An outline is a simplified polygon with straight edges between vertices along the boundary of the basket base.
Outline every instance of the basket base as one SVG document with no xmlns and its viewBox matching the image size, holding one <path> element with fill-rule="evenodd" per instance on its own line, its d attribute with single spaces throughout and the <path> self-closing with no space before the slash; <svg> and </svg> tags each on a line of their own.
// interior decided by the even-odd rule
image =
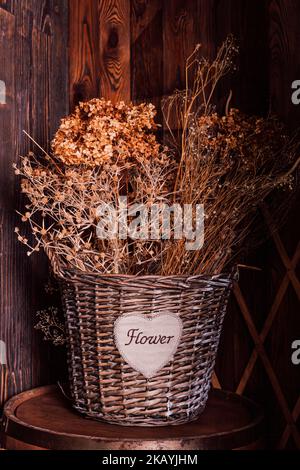
<svg viewBox="0 0 300 470">
<path fill-rule="evenodd" d="M 151 416 L 151 420 L 146 418 L 141 417 L 134 419 L 131 415 L 130 420 L 126 420 L 126 417 L 118 418 L 109 416 L 109 415 L 104 416 L 100 416 L 96 413 L 90 413 L 83 410 L 75 405 L 72 407 L 79 413 L 87 419 L 89 419 L 109 424 L 127 427 L 137 426 L 140 427 L 152 427 L 177 426 L 189 423 L 197 420 L 202 413 L 205 409 L 206 403 L 204 405 L 188 416 L 184 417 L 183 416 L 177 417 L 168 417 L 164 422 L 161 416 L 156 419 Z"/>
</svg>

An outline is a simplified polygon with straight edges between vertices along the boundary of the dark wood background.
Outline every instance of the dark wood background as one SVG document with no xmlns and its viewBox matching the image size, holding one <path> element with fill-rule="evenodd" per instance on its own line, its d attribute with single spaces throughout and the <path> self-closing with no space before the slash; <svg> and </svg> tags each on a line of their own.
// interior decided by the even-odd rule
<svg viewBox="0 0 300 470">
<path fill-rule="evenodd" d="M 21 203 L 11 165 L 19 153 L 27 150 L 28 144 L 20 133 L 26 128 L 45 147 L 56 128 L 60 117 L 82 100 L 98 96 L 116 100 L 151 101 L 159 107 L 161 97 L 182 86 L 185 59 L 197 43 L 201 43 L 205 54 L 211 58 L 229 33 L 233 33 L 241 46 L 237 73 L 226 80 L 220 93 L 233 89 L 232 104 L 249 113 L 265 114 L 270 111 L 277 112 L 292 130 L 300 126 L 300 108 L 291 103 L 291 83 L 300 77 L 300 0 L 69 0 L 69 22 L 66 1 L 44 0 L 0 1 L 0 38 L 0 79 L 8 84 L 8 103 L 0 106 L 0 175 L 1 285 L 0 338 L 6 341 L 8 349 L 8 366 L 2 369 L 0 387 L 2 400 L 16 392 L 51 380 L 57 375 L 53 351 L 42 345 L 37 332 L 32 330 L 33 314 L 43 302 L 42 286 L 47 276 L 45 262 L 40 257 L 27 259 L 25 250 L 17 244 L 12 233 L 16 221 L 12 210 Z M 280 239 L 273 239 L 250 256 L 249 263 L 259 265 L 261 272 L 241 273 L 240 291 L 235 292 L 225 324 L 216 371 L 215 384 L 248 395 L 264 406 L 268 419 L 269 446 L 300 447 L 298 430 L 300 407 L 300 368 L 291 364 L 291 342 L 300 338 L 300 292 L 298 256 L 290 263 L 300 239 L 299 206 L 280 234 Z M 271 326 L 262 343 L 258 335 L 267 321 Z M 251 369 L 246 365 L 252 354 L 260 356 Z"/>
<path fill-rule="evenodd" d="M 17 240 L 13 230 L 16 225 L 20 226 L 19 216 L 14 211 L 22 207 L 18 181 L 15 177 L 12 166 L 20 154 L 24 154 L 32 147 L 22 131 L 25 130 L 42 145 L 47 147 L 49 139 L 59 124 L 59 118 L 68 111 L 67 86 L 68 66 L 67 53 L 68 31 L 68 19 L 67 2 L 59 0 L 0 0 L 0 79 L 6 83 L 7 97 L 6 104 L 0 105 L 0 296 L 0 339 L 6 343 L 8 364 L 0 368 L 0 402 L 20 391 L 54 379 L 49 364 L 55 365 L 52 359 L 57 353 L 43 343 L 41 337 L 33 328 L 36 311 L 45 305 L 45 289 L 48 273 L 46 257 L 27 257 L 25 248 Z"/>
</svg>

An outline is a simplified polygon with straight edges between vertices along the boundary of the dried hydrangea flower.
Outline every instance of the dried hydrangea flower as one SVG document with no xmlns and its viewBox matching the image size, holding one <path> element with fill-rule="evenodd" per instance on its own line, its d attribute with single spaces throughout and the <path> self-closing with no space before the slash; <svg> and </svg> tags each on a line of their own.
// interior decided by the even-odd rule
<svg viewBox="0 0 300 470">
<path fill-rule="evenodd" d="M 157 127 L 154 121 L 156 112 L 153 104 L 143 104 L 135 105 L 122 102 L 115 104 L 105 100 L 96 98 L 87 102 L 83 102 L 78 105 L 72 115 L 63 119 L 52 143 L 53 154 L 66 165 L 78 165 L 83 164 L 91 167 L 106 164 L 124 165 L 125 162 L 134 164 L 158 157 L 160 148 L 153 133 Z"/>
</svg>

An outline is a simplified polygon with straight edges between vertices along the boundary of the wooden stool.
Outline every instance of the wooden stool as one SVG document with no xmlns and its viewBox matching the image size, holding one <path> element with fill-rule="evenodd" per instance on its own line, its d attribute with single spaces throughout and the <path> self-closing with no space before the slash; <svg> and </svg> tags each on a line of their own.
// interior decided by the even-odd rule
<svg viewBox="0 0 300 470">
<path fill-rule="evenodd" d="M 86 419 L 72 409 L 70 404 L 56 386 L 46 386 L 22 393 L 9 400 L 5 406 L 2 430 L 4 439 L 4 447 L 11 450 L 34 449 L 70 450 L 97 450 L 101 449 L 112 450 L 140 450 L 193 450 L 216 449 L 255 449 L 262 448 L 263 415 L 259 407 L 252 401 L 232 393 L 216 390 L 211 391 L 206 409 L 197 421 L 185 425 L 161 427 L 128 427 L 112 425 L 97 421 Z"/>
</svg>

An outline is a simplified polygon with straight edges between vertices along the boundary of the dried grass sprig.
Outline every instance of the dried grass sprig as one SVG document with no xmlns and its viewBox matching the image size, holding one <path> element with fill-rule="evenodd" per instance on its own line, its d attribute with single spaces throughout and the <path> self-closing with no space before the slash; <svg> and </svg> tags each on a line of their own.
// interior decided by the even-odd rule
<svg viewBox="0 0 300 470">
<path fill-rule="evenodd" d="M 297 188 L 297 181 L 295 175 L 299 162 L 299 139 L 291 139 L 286 133 L 281 123 L 274 117 L 262 118 L 245 115 L 238 110 L 229 108 L 232 92 L 227 100 L 226 114 L 222 116 L 213 110 L 212 102 L 213 94 L 221 78 L 231 70 L 233 58 L 238 50 L 231 35 L 221 47 L 215 60 L 210 63 L 205 59 L 197 59 L 199 48 L 197 47 L 187 61 L 186 68 L 186 89 L 166 99 L 163 104 L 164 115 L 170 130 L 175 118 L 175 128 L 181 128 L 181 138 L 179 152 L 180 162 L 175 181 L 175 200 L 188 204 L 203 204 L 205 212 L 205 238 L 203 249 L 189 253 L 181 241 L 170 243 L 163 264 L 163 274 L 181 274 L 220 273 L 235 260 L 251 234 L 257 217 L 257 211 L 263 201 L 275 190 L 281 190 L 281 200 L 288 201 L 291 195 Z M 178 139 L 174 136 L 174 148 L 178 147 Z"/>
<path fill-rule="evenodd" d="M 40 330 L 42 333 L 45 341 L 50 341 L 56 346 L 60 346 L 64 345 L 66 341 L 65 332 L 65 328 L 63 323 L 60 319 L 59 312 L 58 308 L 52 306 L 36 312 L 37 322 L 34 327 L 36 330 Z"/>
</svg>

